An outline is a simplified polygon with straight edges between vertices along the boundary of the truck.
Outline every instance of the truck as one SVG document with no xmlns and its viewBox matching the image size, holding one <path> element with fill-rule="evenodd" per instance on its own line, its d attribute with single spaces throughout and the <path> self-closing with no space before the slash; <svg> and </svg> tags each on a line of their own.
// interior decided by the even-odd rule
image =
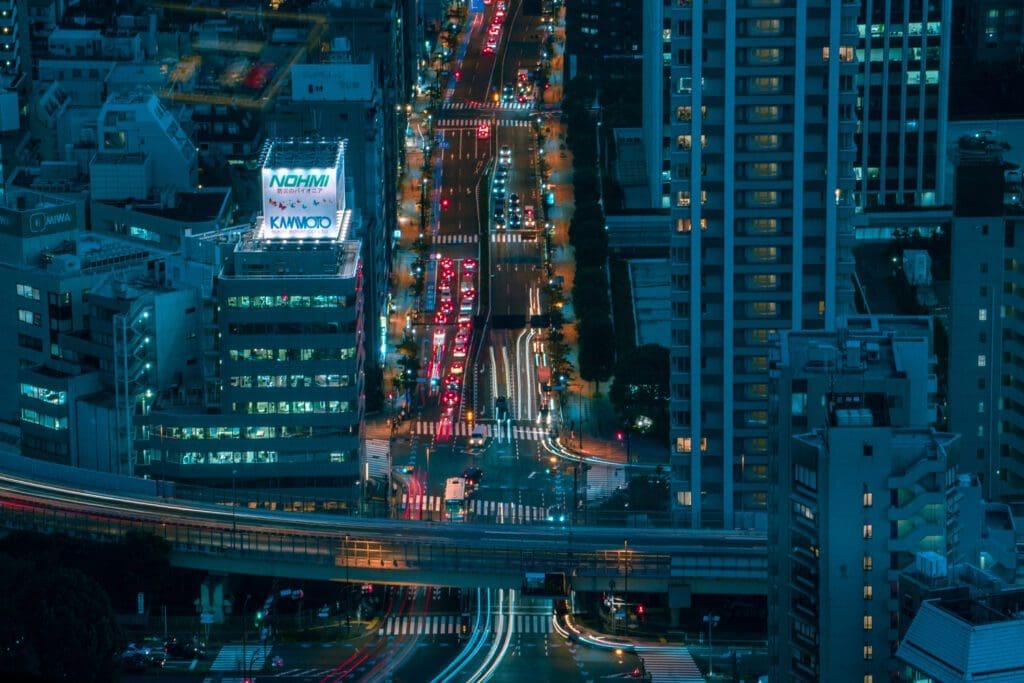
<svg viewBox="0 0 1024 683">
<path fill-rule="evenodd" d="M 465 500 L 466 482 L 464 478 L 460 477 L 451 477 L 446 480 L 445 497 L 445 519 L 453 521 L 462 521 L 465 517 Z"/>
</svg>

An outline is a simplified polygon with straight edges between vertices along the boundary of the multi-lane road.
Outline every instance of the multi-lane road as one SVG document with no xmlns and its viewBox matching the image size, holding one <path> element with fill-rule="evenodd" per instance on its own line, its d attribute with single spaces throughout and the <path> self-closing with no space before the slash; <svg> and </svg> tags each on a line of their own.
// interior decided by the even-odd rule
<svg viewBox="0 0 1024 683">
<path fill-rule="evenodd" d="M 541 313 L 541 291 L 544 279 L 541 193 L 539 188 L 533 79 L 543 47 L 540 17 L 524 14 L 518 1 L 505 8 L 496 0 L 468 19 L 459 61 L 448 68 L 450 75 L 440 105 L 430 114 L 435 120 L 436 169 L 431 173 L 433 218 L 429 237 L 433 266 L 428 272 L 423 320 L 428 396 L 424 406 L 398 431 L 402 439 L 392 453 L 394 465 L 412 470 L 398 513 L 405 518 L 436 519 L 443 514 L 444 481 L 471 468 L 481 468 L 484 477 L 467 502 L 468 519 L 493 519 L 507 523 L 545 522 L 552 509 L 564 508 L 566 497 L 546 471 L 550 464 L 540 445 L 553 425 L 537 380 L 537 366 L 545 363 L 541 333 L 528 327 L 529 317 Z M 475 429 L 483 429 L 484 443 L 470 448 L 469 437 Z M 467 306 L 464 298 L 468 286 L 476 297 Z M 473 316 L 473 325 L 459 320 Z M 467 264 L 477 267 L 467 275 Z"/>
</svg>

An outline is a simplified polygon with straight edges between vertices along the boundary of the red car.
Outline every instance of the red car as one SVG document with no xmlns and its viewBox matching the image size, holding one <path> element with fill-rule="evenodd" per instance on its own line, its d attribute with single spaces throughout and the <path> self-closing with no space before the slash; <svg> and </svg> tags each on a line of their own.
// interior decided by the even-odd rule
<svg viewBox="0 0 1024 683">
<path fill-rule="evenodd" d="M 460 397 L 458 392 L 453 390 L 446 390 L 441 396 L 441 404 L 448 408 L 453 408 L 459 403 Z"/>
</svg>

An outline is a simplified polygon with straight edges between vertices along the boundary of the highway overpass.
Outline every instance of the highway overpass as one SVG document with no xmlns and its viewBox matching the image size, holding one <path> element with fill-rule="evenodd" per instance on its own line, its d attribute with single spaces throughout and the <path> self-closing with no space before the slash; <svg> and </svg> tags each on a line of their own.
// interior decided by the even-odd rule
<svg viewBox="0 0 1024 683">
<path fill-rule="evenodd" d="M 104 541 L 114 540 L 133 530 L 151 533 L 172 545 L 171 562 L 177 566 L 222 572 L 302 579 L 483 587 L 521 587 L 527 572 L 565 572 L 576 591 L 604 591 L 612 580 L 637 592 L 665 592 L 671 587 L 682 587 L 695 594 L 718 593 L 767 594 L 766 536 L 760 532 L 469 524 L 428 522 L 262 511 L 205 504 L 147 494 L 134 483 L 121 491 L 86 489 L 80 483 L 7 473 L 0 475 L 0 527 L 66 534 Z M 96 485 L 108 487 L 109 476 Z"/>
</svg>

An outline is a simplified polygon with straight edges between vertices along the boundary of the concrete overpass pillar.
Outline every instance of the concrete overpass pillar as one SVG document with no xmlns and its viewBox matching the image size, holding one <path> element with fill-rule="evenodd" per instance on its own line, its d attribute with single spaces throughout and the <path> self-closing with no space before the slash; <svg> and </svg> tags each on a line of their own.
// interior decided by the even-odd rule
<svg viewBox="0 0 1024 683">
<path fill-rule="evenodd" d="M 198 603 L 199 613 L 208 613 L 213 615 L 213 623 L 218 624 L 224 623 L 225 615 L 224 606 L 225 584 L 226 577 L 222 575 L 210 575 L 201 583 L 200 597 Z"/>
</svg>

